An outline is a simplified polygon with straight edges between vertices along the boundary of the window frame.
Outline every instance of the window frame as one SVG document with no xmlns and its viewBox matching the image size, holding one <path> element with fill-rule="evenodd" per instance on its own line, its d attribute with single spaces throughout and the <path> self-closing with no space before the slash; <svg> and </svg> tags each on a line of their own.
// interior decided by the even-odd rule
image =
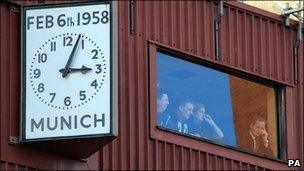
<svg viewBox="0 0 304 171">
<path fill-rule="evenodd" d="M 192 149 L 239 160 L 250 161 L 255 160 L 258 158 L 262 160 L 269 159 L 269 160 L 286 164 L 287 162 L 287 152 L 286 107 L 286 84 L 284 83 L 262 77 L 239 69 L 210 59 L 206 59 L 196 55 L 152 41 L 148 41 L 148 46 L 149 50 L 148 55 L 149 58 L 148 63 L 149 68 L 148 73 L 149 97 L 148 95 L 149 109 L 150 138 L 167 142 Z M 157 93 L 157 89 L 156 85 L 157 79 L 157 72 L 156 62 L 157 52 L 163 53 L 171 56 L 180 59 L 196 64 L 228 74 L 236 76 L 257 83 L 275 88 L 277 128 L 278 145 L 277 143 L 278 153 L 278 158 L 268 156 L 237 147 L 230 146 L 209 140 L 200 138 L 168 129 L 157 125 L 156 99 Z"/>
</svg>

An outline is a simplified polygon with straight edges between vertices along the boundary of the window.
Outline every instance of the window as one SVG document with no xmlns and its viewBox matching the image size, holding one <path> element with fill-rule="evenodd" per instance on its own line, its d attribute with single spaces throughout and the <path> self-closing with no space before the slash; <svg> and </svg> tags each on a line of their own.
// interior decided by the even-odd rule
<svg viewBox="0 0 304 171">
<path fill-rule="evenodd" d="M 277 85 L 257 82 L 243 77 L 237 76 L 213 69 L 200 64 L 176 57 L 160 51 L 156 53 L 155 65 L 156 79 L 156 93 L 155 97 L 156 117 L 155 121 L 158 129 L 164 130 L 193 138 L 218 144 L 260 155 L 276 158 L 281 158 L 280 149 L 281 132 L 279 132 L 279 110 L 281 94 Z"/>
</svg>

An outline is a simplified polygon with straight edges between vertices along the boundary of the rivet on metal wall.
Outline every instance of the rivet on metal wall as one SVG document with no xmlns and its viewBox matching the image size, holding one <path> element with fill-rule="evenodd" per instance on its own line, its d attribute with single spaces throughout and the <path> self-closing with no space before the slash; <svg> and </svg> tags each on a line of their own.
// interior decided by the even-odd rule
<svg viewBox="0 0 304 171">
<path fill-rule="evenodd" d="M 20 7 L 12 4 L 10 6 L 10 10 L 13 12 L 20 13 Z"/>
<path fill-rule="evenodd" d="M 19 144 L 19 140 L 18 137 L 12 136 L 10 136 L 9 139 L 9 143 L 13 145 L 18 145 Z"/>
<path fill-rule="evenodd" d="M 45 4 L 45 1 L 43 0 L 38 0 L 38 4 Z"/>
</svg>

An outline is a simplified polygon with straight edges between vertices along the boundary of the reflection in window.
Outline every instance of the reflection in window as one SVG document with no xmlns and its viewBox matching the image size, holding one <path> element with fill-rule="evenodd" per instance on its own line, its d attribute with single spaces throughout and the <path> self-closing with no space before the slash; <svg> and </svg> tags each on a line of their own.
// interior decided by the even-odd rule
<svg viewBox="0 0 304 171">
<path fill-rule="evenodd" d="M 276 93 L 274 88 L 253 82 L 212 69 L 158 52 L 156 60 L 157 62 L 157 126 L 170 130 L 199 138 L 210 140 L 222 144 L 235 147 L 239 147 L 246 150 L 274 157 L 278 157 L 277 140 Z"/>
</svg>

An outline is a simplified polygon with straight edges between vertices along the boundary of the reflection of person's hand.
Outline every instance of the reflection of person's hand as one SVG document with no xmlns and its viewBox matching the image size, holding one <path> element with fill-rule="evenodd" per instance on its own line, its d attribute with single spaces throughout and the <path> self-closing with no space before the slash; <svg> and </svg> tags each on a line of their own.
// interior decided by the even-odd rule
<svg viewBox="0 0 304 171">
<path fill-rule="evenodd" d="M 261 134 L 262 139 L 264 143 L 264 146 L 267 147 L 268 147 L 268 142 L 269 144 L 268 138 L 268 134 L 266 130 L 263 130 L 263 132 Z"/>
<path fill-rule="evenodd" d="M 206 114 L 204 114 L 203 117 L 211 126 L 212 124 L 213 126 L 214 122 L 210 115 Z"/>
<path fill-rule="evenodd" d="M 190 134 L 197 137 L 199 137 L 201 136 L 197 133 L 195 134 Z"/>
<path fill-rule="evenodd" d="M 268 134 L 265 129 L 261 134 L 261 136 L 264 142 L 268 140 Z"/>
<path fill-rule="evenodd" d="M 220 139 L 224 137 L 224 135 L 220 128 L 216 125 L 211 116 L 207 114 L 203 114 L 203 119 L 207 121 L 208 124 L 210 124 L 210 126 L 214 129 L 215 133 L 216 139 Z"/>
</svg>

